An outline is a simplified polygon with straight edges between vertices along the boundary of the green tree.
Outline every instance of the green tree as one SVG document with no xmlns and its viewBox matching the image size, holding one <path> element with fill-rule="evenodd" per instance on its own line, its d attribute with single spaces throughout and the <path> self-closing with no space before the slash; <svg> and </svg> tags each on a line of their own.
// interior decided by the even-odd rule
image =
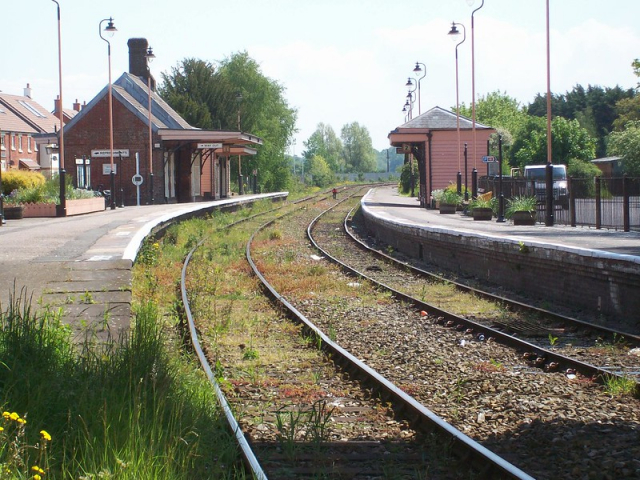
<svg viewBox="0 0 640 480">
<path fill-rule="evenodd" d="M 499 91 L 487 94 L 486 97 L 480 97 L 476 104 L 476 118 L 477 122 L 496 128 L 498 132 L 502 135 L 503 151 L 505 158 L 509 158 L 510 147 L 513 143 L 516 132 L 520 131 L 527 120 L 528 115 L 524 107 L 515 99 Z M 472 118 L 472 108 L 462 104 L 460 108 L 460 114 Z M 497 151 L 497 140 L 492 147 Z"/>
<path fill-rule="evenodd" d="M 331 184 L 334 179 L 334 174 L 323 157 L 319 155 L 314 155 L 309 161 L 309 173 L 311 176 L 313 185 L 320 187 L 325 187 Z"/>
<path fill-rule="evenodd" d="M 629 122 L 640 120 L 640 96 L 636 93 L 633 97 L 620 99 L 616 104 L 616 111 L 617 117 L 613 125 L 615 130 L 622 131 Z M 640 78 L 640 59 L 635 59 L 632 63 L 633 70 L 636 77 Z M 640 81 L 637 85 L 636 90 L 640 89 Z"/>
<path fill-rule="evenodd" d="M 284 96 L 285 88 L 277 82 L 264 76 L 258 64 L 244 51 L 223 59 L 216 70 L 211 63 L 193 59 L 185 59 L 168 74 L 162 74 L 163 82 L 159 90 L 161 96 L 192 125 L 200 128 L 250 132 L 263 139 L 264 144 L 258 149 L 258 154 L 249 161 L 242 162 L 243 174 L 247 175 L 254 169 L 258 170 L 258 179 L 263 191 L 285 190 L 290 182 L 290 173 L 285 156 L 286 149 L 295 130 L 297 111 L 289 107 Z M 231 170 L 237 170 L 237 160 L 234 156 Z"/>
<path fill-rule="evenodd" d="M 341 133 L 341 137 L 343 144 L 343 156 L 346 172 L 361 173 L 376 171 L 376 160 L 371 138 L 367 128 L 358 124 L 357 121 L 343 126 Z"/>
<path fill-rule="evenodd" d="M 582 128 L 577 120 L 568 120 L 562 117 L 555 117 L 552 121 L 551 129 L 552 139 L 552 149 L 553 163 L 567 164 L 570 159 L 591 160 L 595 155 L 595 143 L 586 130 Z M 511 152 L 512 159 L 511 164 L 522 168 L 526 165 L 547 163 L 547 123 L 545 118 L 530 116 L 517 134 Z"/>
<path fill-rule="evenodd" d="M 336 134 L 332 127 L 321 122 L 317 126 L 314 132 L 304 144 L 306 150 L 302 153 L 308 161 L 317 155 L 321 156 L 326 162 L 333 172 L 340 172 L 344 170 L 344 162 L 342 156 L 343 145 L 340 139 Z"/>
<path fill-rule="evenodd" d="M 619 156 L 623 157 L 622 167 L 625 174 L 632 176 L 640 176 L 640 121 L 633 121 L 628 123 L 622 131 L 611 132 L 609 138 L 607 155 L 615 156 Z"/>
</svg>

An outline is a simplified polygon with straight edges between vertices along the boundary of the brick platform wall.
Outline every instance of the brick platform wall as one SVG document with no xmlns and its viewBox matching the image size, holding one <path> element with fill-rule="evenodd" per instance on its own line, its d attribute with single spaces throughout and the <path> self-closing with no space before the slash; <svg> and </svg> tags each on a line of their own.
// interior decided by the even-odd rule
<svg viewBox="0 0 640 480">
<path fill-rule="evenodd" d="M 368 233 L 380 240 L 415 258 L 419 258 L 463 275 L 469 275 L 539 299 L 570 307 L 599 312 L 604 316 L 614 316 L 635 331 L 640 331 L 640 265 L 617 258 L 613 255 L 591 256 L 574 251 L 533 243 L 520 243 L 505 239 L 497 239 L 423 227 L 400 225 L 372 216 L 365 208 L 363 212 Z"/>
</svg>

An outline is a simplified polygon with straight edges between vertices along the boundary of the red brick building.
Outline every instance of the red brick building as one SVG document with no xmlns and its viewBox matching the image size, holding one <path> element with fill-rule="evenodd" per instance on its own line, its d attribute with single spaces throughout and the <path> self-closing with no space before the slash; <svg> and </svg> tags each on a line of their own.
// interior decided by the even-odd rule
<svg viewBox="0 0 640 480">
<path fill-rule="evenodd" d="M 76 185 L 96 189 L 115 190 L 116 206 L 153 203 L 186 202 L 227 197 L 230 193 L 229 157 L 233 155 L 252 156 L 257 152 L 253 147 L 262 144 L 262 139 L 248 133 L 229 131 L 206 131 L 192 127 L 155 92 L 155 81 L 149 71 L 147 54 L 148 44 L 146 39 L 129 39 L 129 73 L 124 73 L 112 84 L 113 138 L 113 157 L 110 148 L 109 104 L 109 89 L 107 84 L 64 128 L 66 173 L 72 176 Z M 112 165 L 114 184 L 112 188 Z"/>
<path fill-rule="evenodd" d="M 59 129 L 59 120 L 51 113 L 46 110 L 31 98 L 31 89 L 28 83 L 23 96 L 0 93 L 0 164 L 3 172 L 9 169 L 42 170 L 46 174 L 50 174 L 51 163 L 40 164 L 41 153 L 46 154 L 48 152 L 41 152 L 39 137 L 44 134 L 53 133 Z"/>
<path fill-rule="evenodd" d="M 458 120 L 455 113 L 436 106 L 423 114 L 394 129 L 388 136 L 391 144 L 407 155 L 411 154 L 417 159 L 419 169 L 420 201 L 422 207 L 426 207 L 432 191 L 446 187 L 451 183 L 456 183 L 457 173 L 461 172 L 463 185 L 465 177 L 464 145 L 467 145 L 466 177 L 468 181 L 467 187 L 471 192 L 471 181 L 473 168 L 478 169 L 478 175 L 487 175 L 487 164 L 482 163 L 482 156 L 488 155 L 488 141 L 491 134 L 496 133 L 495 129 L 476 122 L 474 143 L 472 120 L 463 116 L 459 116 L 460 138 L 458 142 Z"/>
</svg>

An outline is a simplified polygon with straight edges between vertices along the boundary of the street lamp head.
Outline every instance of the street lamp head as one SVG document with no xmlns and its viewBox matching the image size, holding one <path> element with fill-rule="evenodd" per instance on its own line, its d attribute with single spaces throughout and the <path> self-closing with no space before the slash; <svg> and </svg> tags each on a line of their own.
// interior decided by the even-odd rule
<svg viewBox="0 0 640 480">
<path fill-rule="evenodd" d="M 110 38 L 112 38 L 117 30 L 113 22 L 113 18 L 109 18 L 107 26 L 104 29 L 105 34 Z"/>
<path fill-rule="evenodd" d="M 457 29 L 456 24 L 455 22 L 452 22 L 451 30 L 448 33 L 453 41 L 457 41 L 457 37 L 460 35 L 460 31 Z"/>
<path fill-rule="evenodd" d="M 412 89 L 410 88 L 414 87 L 413 80 L 409 77 L 406 84 L 405 85 L 408 89 Z"/>
<path fill-rule="evenodd" d="M 419 62 L 416 62 L 416 64 L 413 70 L 414 74 L 418 75 L 416 74 L 422 73 L 422 68 L 420 66 Z"/>
<path fill-rule="evenodd" d="M 147 55 L 145 55 L 148 61 L 149 62 L 153 61 L 156 57 L 153 51 L 152 47 L 148 47 L 146 54 Z"/>
<path fill-rule="evenodd" d="M 235 97 L 237 102 L 241 102 L 243 99 L 242 93 L 239 91 L 237 91 Z"/>
</svg>

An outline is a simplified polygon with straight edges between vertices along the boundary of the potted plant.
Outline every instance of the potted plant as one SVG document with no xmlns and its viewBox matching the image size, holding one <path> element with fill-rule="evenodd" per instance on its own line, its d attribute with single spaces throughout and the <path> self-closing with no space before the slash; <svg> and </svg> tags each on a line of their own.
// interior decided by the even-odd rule
<svg viewBox="0 0 640 480">
<path fill-rule="evenodd" d="M 456 211 L 456 209 L 462 200 L 462 196 L 455 190 L 447 188 L 442 193 L 440 197 L 440 205 L 439 209 L 441 214 L 454 214 Z"/>
<path fill-rule="evenodd" d="M 433 208 L 439 208 L 440 206 L 441 199 L 443 192 L 444 194 L 444 189 L 436 189 L 431 192 L 432 209 Z"/>
<path fill-rule="evenodd" d="M 491 197 L 491 195 L 486 196 L 482 195 L 471 201 L 469 205 L 472 214 L 473 220 L 487 221 L 492 219 L 494 211 L 494 201 Z"/>
<path fill-rule="evenodd" d="M 22 204 L 17 196 L 17 190 L 13 190 L 10 195 L 3 195 L 2 203 L 4 219 L 14 220 L 15 219 L 23 219 L 23 214 L 24 208 Z"/>
<path fill-rule="evenodd" d="M 506 217 L 511 219 L 515 225 L 535 225 L 536 221 L 536 207 L 537 201 L 535 196 L 516 196 L 507 200 L 507 204 L 505 212 Z"/>
</svg>

